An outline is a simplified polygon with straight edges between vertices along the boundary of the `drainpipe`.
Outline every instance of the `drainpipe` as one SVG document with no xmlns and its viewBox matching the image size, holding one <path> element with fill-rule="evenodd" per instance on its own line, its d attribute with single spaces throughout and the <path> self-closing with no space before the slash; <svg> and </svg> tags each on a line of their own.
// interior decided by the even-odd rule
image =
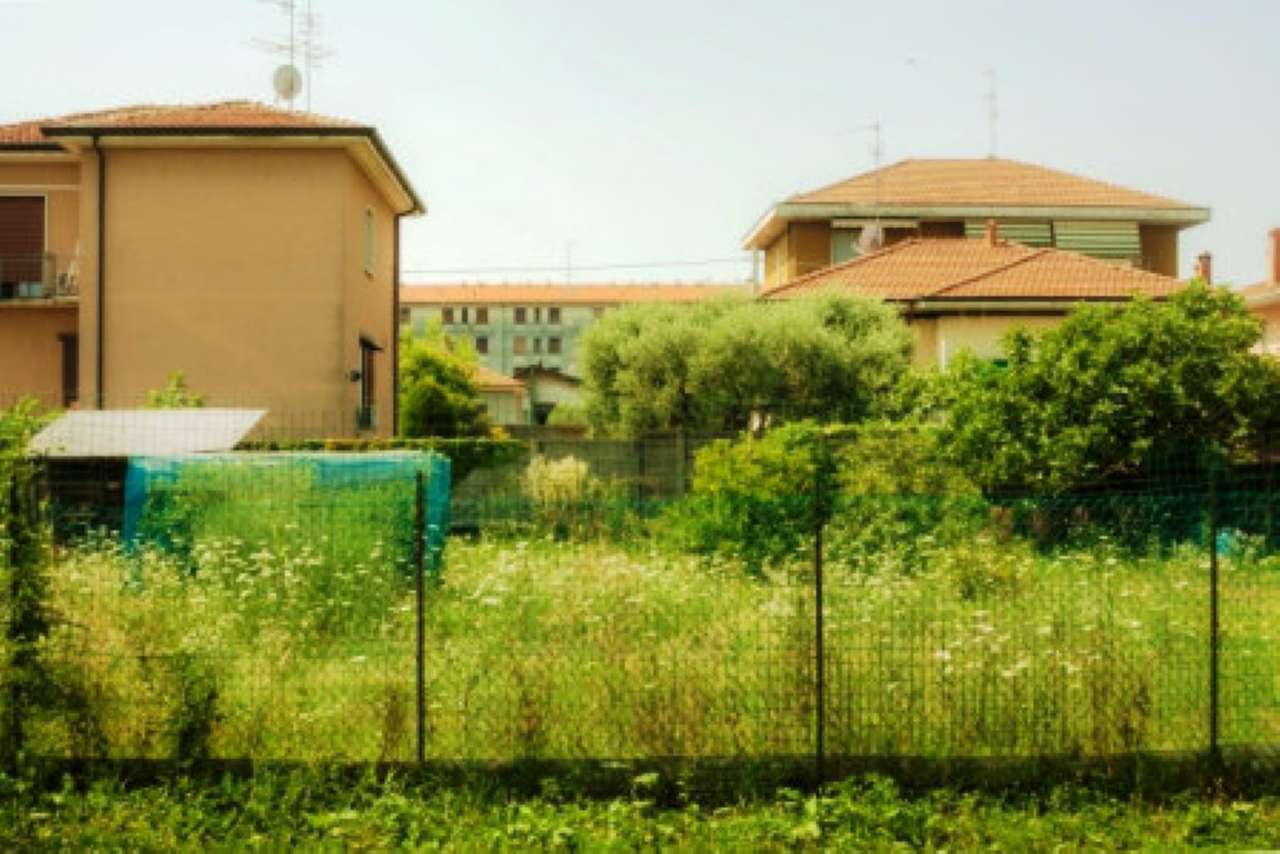
<svg viewBox="0 0 1280 854">
<path fill-rule="evenodd" d="M 391 389 L 392 435 L 398 437 L 400 433 L 398 417 L 399 409 L 399 398 L 400 308 L 401 264 L 401 244 L 400 235 L 401 221 L 404 215 L 397 212 L 394 216 L 393 239 L 393 283 L 391 358 L 392 374 Z"/>
<path fill-rule="evenodd" d="M 104 409 L 105 399 L 104 387 L 105 279 L 106 260 L 105 227 L 106 195 L 107 188 L 106 175 L 107 171 L 105 153 L 99 144 L 99 136 L 95 134 L 91 137 L 92 146 L 96 153 L 98 168 L 97 209 L 97 241 L 96 294 L 97 305 L 96 320 L 95 367 L 96 409 Z"/>
</svg>

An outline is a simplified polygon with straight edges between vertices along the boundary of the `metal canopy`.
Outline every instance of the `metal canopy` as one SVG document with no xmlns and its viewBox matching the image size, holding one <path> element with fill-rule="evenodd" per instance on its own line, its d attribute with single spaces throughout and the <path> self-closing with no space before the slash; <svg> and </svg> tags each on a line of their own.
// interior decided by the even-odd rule
<svg viewBox="0 0 1280 854">
<path fill-rule="evenodd" d="M 176 455 L 233 450 L 266 414 L 266 410 L 230 409 L 169 409 L 163 410 L 70 411 L 48 425 L 31 440 L 30 449 L 33 453 L 55 458 L 89 458 Z"/>
</svg>

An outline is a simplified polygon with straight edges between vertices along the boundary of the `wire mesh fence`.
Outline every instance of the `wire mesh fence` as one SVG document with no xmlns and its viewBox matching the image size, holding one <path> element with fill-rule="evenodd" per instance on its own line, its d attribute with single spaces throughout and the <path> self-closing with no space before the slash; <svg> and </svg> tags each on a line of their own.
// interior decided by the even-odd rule
<svg viewBox="0 0 1280 854">
<path fill-rule="evenodd" d="M 835 437 L 771 460 L 734 451 L 751 439 L 665 436 L 638 443 L 578 441 L 535 446 L 504 469 L 477 469 L 448 495 L 423 454 L 229 454 L 37 467 L 36 500 L 13 495 L 5 507 L 6 646 L 0 682 L 48 688 L 0 691 L 10 732 L 20 726 L 23 750 L 48 757 L 97 758 L 512 762 L 522 760 L 799 759 L 826 775 L 865 759 L 1110 761 L 1131 755 L 1273 756 L 1280 743 L 1280 656 L 1274 633 L 1280 602 L 1274 463 L 1195 465 L 1064 494 L 985 493 L 914 464 L 886 479 L 874 446 Z M 45 574 L 48 626 L 35 640 L 14 629 L 21 605 L 13 581 L 28 570 Z M 23 523 L 38 526 L 42 544 L 36 564 L 10 547 Z M 438 576 L 430 571 L 447 518 L 454 528 Z"/>
</svg>

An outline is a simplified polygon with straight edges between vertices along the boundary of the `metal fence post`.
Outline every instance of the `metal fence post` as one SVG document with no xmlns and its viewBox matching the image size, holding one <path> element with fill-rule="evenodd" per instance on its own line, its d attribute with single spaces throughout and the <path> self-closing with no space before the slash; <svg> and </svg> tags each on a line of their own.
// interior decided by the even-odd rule
<svg viewBox="0 0 1280 854">
<path fill-rule="evenodd" d="M 823 534 L 825 511 L 823 491 L 823 462 L 825 455 L 820 453 L 815 457 L 814 490 L 814 543 L 813 564 L 814 568 L 815 662 L 815 701 L 816 717 L 815 740 L 815 773 L 817 785 L 821 787 L 825 780 L 825 655 L 824 632 L 824 551 Z"/>
<path fill-rule="evenodd" d="M 414 561 L 416 611 L 415 618 L 416 698 L 416 757 L 419 765 L 425 764 L 425 719 L 426 715 L 425 700 L 425 622 L 424 618 L 425 598 L 424 580 L 426 526 L 424 478 L 420 470 L 416 473 L 415 484 Z"/>
<path fill-rule="evenodd" d="M 1219 522 L 1217 487 L 1217 468 L 1212 459 L 1209 464 L 1208 481 L 1208 514 L 1207 535 L 1209 554 L 1209 712 L 1208 720 L 1209 732 L 1209 745 L 1208 758 L 1214 769 L 1219 766 L 1221 759 L 1219 737 L 1220 717 L 1219 671 L 1220 641 L 1220 627 L 1219 612 L 1220 600 L 1218 548 Z"/>
</svg>

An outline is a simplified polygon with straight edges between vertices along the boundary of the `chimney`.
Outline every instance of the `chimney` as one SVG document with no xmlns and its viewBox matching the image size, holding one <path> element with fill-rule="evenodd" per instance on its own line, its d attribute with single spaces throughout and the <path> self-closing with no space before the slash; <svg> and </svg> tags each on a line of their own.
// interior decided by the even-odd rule
<svg viewBox="0 0 1280 854">
<path fill-rule="evenodd" d="M 986 241 L 987 245 L 993 247 L 997 245 L 998 241 L 998 222 L 994 219 L 987 219 L 986 228 Z"/>
<path fill-rule="evenodd" d="M 1274 228 L 1269 233 L 1269 281 L 1274 284 L 1280 284 L 1280 228 Z"/>
<path fill-rule="evenodd" d="M 1204 251 L 1198 257 L 1196 267 L 1196 278 L 1202 279 L 1207 284 L 1212 284 L 1212 257 L 1210 252 Z"/>
</svg>

